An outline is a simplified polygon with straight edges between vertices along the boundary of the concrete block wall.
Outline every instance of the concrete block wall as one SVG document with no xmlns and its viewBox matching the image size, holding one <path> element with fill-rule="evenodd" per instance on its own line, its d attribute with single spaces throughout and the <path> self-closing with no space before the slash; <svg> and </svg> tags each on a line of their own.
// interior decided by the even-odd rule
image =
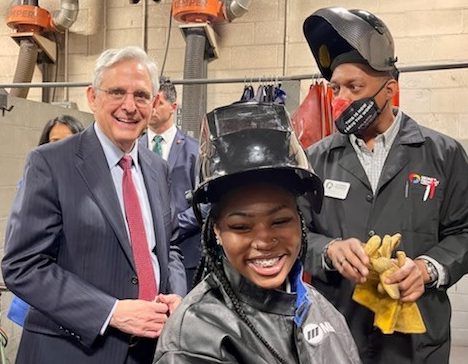
<svg viewBox="0 0 468 364">
<path fill-rule="evenodd" d="M 468 347 L 468 280 L 466 276 L 463 279 L 449 289 L 449 293 L 452 305 L 453 313 L 451 322 L 452 334 L 452 339 L 453 345 Z"/>
<path fill-rule="evenodd" d="M 302 24 L 305 18 L 318 8 L 333 5 L 370 10 L 382 18 L 393 32 L 400 65 L 435 64 L 468 61 L 468 2 L 464 0 L 396 0 L 392 1 L 384 0 L 254 0 L 247 14 L 231 23 L 215 26 L 220 58 L 209 63 L 208 70 L 209 79 L 240 77 L 258 84 L 259 78 L 268 79 L 278 76 L 316 73 L 317 69 L 302 33 Z M 144 46 L 143 13 L 143 1 L 136 5 L 130 5 L 128 0 L 81 0 L 79 17 L 70 32 L 69 71 L 68 80 L 73 81 L 90 81 L 95 58 L 106 48 L 130 45 Z M 401 107 L 422 124 L 433 128 L 460 140 L 468 140 L 468 69 L 459 69 L 402 74 L 400 79 L 401 93 Z M 173 79 L 183 79 L 185 43 L 176 21 L 168 30 L 171 0 L 163 0 L 157 3 L 147 0 L 147 45 L 149 54 L 162 64 L 167 36 L 170 31 L 170 42 L 164 74 Z M 468 345 L 468 279 L 466 276 L 450 290 L 454 309 L 453 332 L 454 343 Z M 19 48 L 10 37 L 11 30 L 0 20 L 0 83 L 9 83 L 13 78 Z M 24 156 L 24 135 L 4 125 L 0 116 L 0 133 L 0 140 L 13 155 L 17 163 L 8 162 L 16 177 L 20 175 Z M 238 100 L 243 89 L 243 84 L 215 84 L 208 86 L 208 109 Z M 2 232 L 14 191 L 15 177 L 0 175 L 0 232 Z M 72 88 L 69 93 L 70 100 L 76 102 L 80 110 L 89 111 L 84 94 L 84 88 Z M 51 11 L 59 8 L 61 0 L 41 0 L 41 6 Z M 0 19 L 5 19 L 10 1 L 0 1 Z M 28 98 L 39 101 L 41 97 L 40 89 L 32 89 Z M 301 85 L 302 97 L 306 94 L 312 80 L 304 80 Z M 64 54 L 60 51 L 59 81 L 63 80 L 63 66 Z M 41 82 L 41 71 L 36 67 L 33 82 Z M 57 89 L 55 101 L 61 101 L 65 93 Z M 5 302 L 2 298 L 1 307 L 5 313 Z M 7 325 L 3 315 L 0 324 Z M 177 86 L 180 96 L 182 88 Z M 0 166 L 6 163 L 0 160 Z"/>
</svg>

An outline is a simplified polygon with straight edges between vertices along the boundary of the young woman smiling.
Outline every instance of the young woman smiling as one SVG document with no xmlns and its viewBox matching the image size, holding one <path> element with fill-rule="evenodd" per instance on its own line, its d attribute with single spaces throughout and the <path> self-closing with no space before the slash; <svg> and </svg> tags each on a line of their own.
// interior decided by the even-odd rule
<svg viewBox="0 0 468 364">
<path fill-rule="evenodd" d="M 217 109 L 208 114 L 202 125 L 199 163 L 200 167 L 199 184 L 193 195 L 193 207 L 200 216 L 200 204 L 209 204 L 211 208 L 204 221 L 202 241 L 203 259 L 198 272 L 198 279 L 204 278 L 190 293 L 167 322 L 160 337 L 154 363 L 360 363 L 356 347 L 344 319 L 333 306 L 314 289 L 302 281 L 302 261 L 307 242 L 304 220 L 298 206 L 298 198 L 305 199 L 314 210 L 319 211 L 323 194 L 322 183 L 308 164 L 305 154 L 291 128 L 287 114 L 282 106 L 252 103 L 240 103 Z"/>
</svg>

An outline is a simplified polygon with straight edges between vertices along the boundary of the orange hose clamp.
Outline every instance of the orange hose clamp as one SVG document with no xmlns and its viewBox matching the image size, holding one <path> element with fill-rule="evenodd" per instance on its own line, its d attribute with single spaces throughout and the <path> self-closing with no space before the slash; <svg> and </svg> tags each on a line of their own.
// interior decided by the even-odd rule
<svg viewBox="0 0 468 364">
<path fill-rule="evenodd" d="M 29 5 L 16 5 L 11 8 L 9 14 L 7 18 L 7 25 L 11 28 L 15 29 L 19 32 L 41 32 L 44 30 L 51 30 L 51 18 L 50 13 L 46 10 L 37 6 Z"/>
<path fill-rule="evenodd" d="M 180 22 L 191 23 L 212 22 L 222 20 L 224 20 L 222 9 L 223 4 L 222 1 L 216 0 L 173 0 L 172 11 L 173 9 L 173 15 L 176 20 Z"/>
</svg>

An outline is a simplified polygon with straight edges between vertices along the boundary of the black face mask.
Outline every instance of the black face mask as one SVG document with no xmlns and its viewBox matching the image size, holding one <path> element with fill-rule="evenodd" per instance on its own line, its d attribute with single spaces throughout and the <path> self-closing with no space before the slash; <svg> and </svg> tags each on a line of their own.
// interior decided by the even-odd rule
<svg viewBox="0 0 468 364">
<path fill-rule="evenodd" d="M 376 103 L 375 98 L 382 90 L 387 85 L 387 80 L 373 96 L 354 101 L 352 102 L 345 99 L 334 99 L 332 102 L 333 115 L 336 127 L 339 132 L 343 134 L 355 134 L 367 128 L 370 124 L 374 122 L 378 116 L 386 106 L 388 102 L 388 99 L 382 108 L 379 108 Z"/>
</svg>

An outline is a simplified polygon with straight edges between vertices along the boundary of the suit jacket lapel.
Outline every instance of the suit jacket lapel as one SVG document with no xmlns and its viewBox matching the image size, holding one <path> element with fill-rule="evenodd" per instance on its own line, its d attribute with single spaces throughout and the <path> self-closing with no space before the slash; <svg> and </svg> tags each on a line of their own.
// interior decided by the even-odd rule
<svg viewBox="0 0 468 364">
<path fill-rule="evenodd" d="M 111 174 L 108 167 L 104 152 L 95 133 L 92 125 L 82 134 L 81 139 L 76 155 L 76 167 L 84 180 L 95 200 L 110 224 L 116 235 L 119 243 L 131 266 L 135 269 L 133 261 L 133 256 L 125 225 L 124 219 L 115 189 L 113 188 L 114 184 Z"/>
<path fill-rule="evenodd" d="M 162 215 L 162 210 L 158 207 L 161 201 L 163 200 L 158 187 L 160 183 L 158 180 L 157 169 L 155 165 L 154 167 L 148 153 L 154 153 L 149 150 L 139 150 L 139 160 L 143 175 L 150 205 L 155 233 L 156 247 L 156 255 L 158 258 L 166 256 L 161 243 L 165 241 L 164 227 L 160 223 L 165 220 Z"/>
<path fill-rule="evenodd" d="M 178 128 L 173 142 L 170 151 L 168 158 L 168 163 L 171 171 L 174 166 L 178 155 L 183 148 L 185 143 L 185 138 L 182 132 L 181 132 Z"/>
<path fill-rule="evenodd" d="M 148 148 L 148 134 L 146 132 L 140 137 L 139 141 L 140 145 L 141 145 L 146 148 Z"/>
</svg>

